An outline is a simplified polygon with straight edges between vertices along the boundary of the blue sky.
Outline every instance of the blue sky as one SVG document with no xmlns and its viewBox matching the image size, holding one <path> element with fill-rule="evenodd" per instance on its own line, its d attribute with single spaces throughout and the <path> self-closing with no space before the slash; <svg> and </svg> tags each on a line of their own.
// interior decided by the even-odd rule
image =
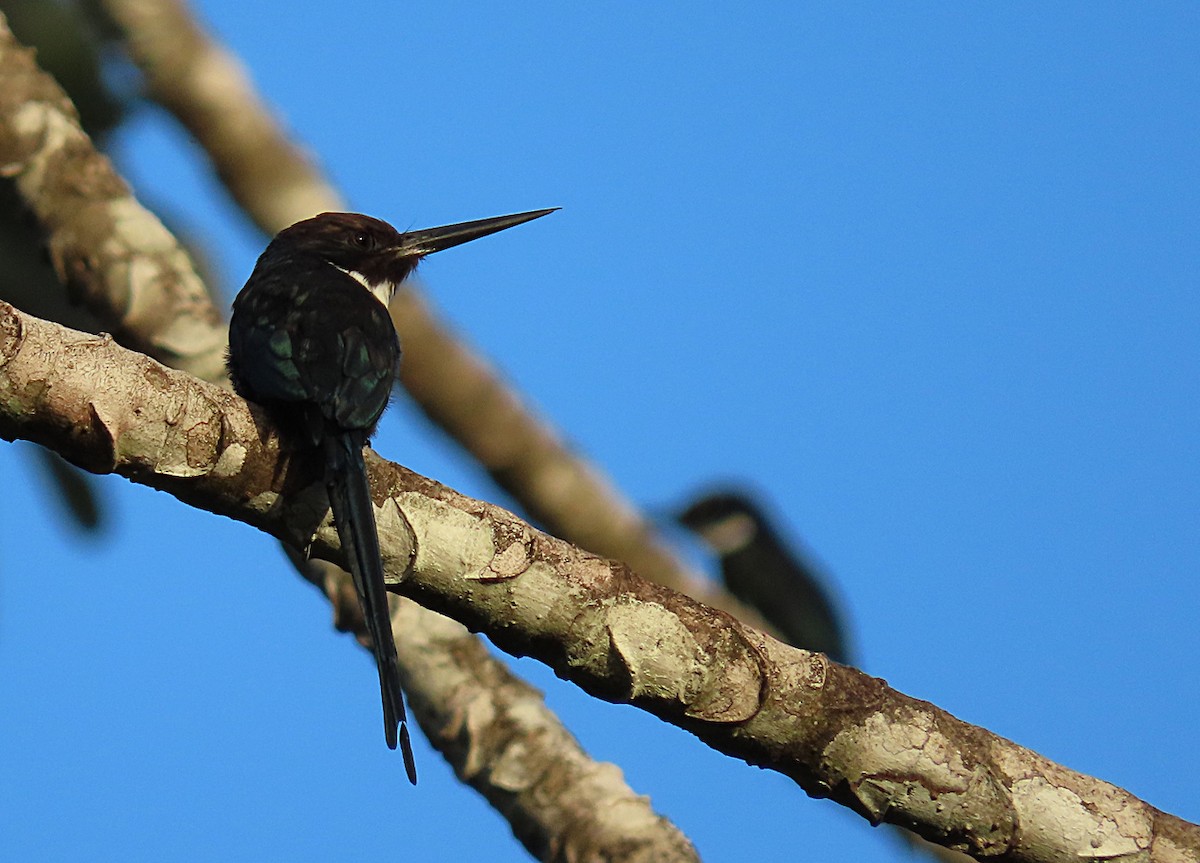
<svg viewBox="0 0 1200 863">
<path fill-rule="evenodd" d="M 835 576 L 867 669 L 899 688 L 1190 820 L 1200 818 L 1189 778 L 1200 772 L 1199 707 L 1192 670 L 1200 663 L 1200 457 L 1200 301 L 1199 9 L 1186 3 L 714 5 L 479 4 L 249 3 L 201 2 L 204 19 L 239 53 L 269 100 L 361 210 L 409 228 L 555 205 L 553 217 L 430 259 L 421 272 L 441 313 L 635 500 L 659 510 L 720 479 L 738 479 L 767 495 L 791 536 L 813 548 Z M 325 601 L 295 577 L 270 538 L 112 477 L 101 481 L 113 524 L 100 539 L 81 538 L 61 522 L 21 445 L 0 449 L 0 800 L 0 855 L 13 859 L 325 860 L 352 847 L 359 858 L 527 860 L 503 822 L 418 739 L 421 786 L 412 790 L 380 737 L 377 683 L 366 654 L 332 630 Z M 810 800 L 783 777 L 746 767 L 629 708 L 596 704 L 527 659 L 517 663 L 594 755 L 620 764 L 631 784 L 685 830 L 707 860 L 908 859 L 895 839 L 832 803 Z M 206 174 L 194 148 L 163 114 L 147 109 L 117 141 L 119 161 L 142 197 L 206 239 L 230 299 L 264 244 Z M 401 399 L 375 440 L 380 453 L 478 497 L 506 501 Z"/>
</svg>

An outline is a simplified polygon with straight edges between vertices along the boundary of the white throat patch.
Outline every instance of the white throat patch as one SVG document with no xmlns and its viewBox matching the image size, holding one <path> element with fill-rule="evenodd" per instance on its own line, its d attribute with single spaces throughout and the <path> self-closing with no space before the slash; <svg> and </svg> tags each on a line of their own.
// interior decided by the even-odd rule
<svg viewBox="0 0 1200 863">
<path fill-rule="evenodd" d="M 702 528 L 699 532 L 700 536 L 710 545 L 717 554 L 724 555 L 737 551 L 749 544 L 754 538 L 757 532 L 755 522 L 750 516 L 743 513 L 735 513 Z"/>
<path fill-rule="evenodd" d="M 397 286 L 389 281 L 378 283 L 370 283 L 364 275 L 357 271 L 345 269 L 334 264 L 335 268 L 350 276 L 366 288 L 369 293 L 382 303 L 385 307 L 389 306 Z"/>
</svg>

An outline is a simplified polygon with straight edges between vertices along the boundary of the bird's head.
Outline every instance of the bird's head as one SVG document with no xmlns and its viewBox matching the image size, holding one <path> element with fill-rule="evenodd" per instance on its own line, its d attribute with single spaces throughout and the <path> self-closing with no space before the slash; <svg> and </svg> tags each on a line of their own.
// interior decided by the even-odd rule
<svg viewBox="0 0 1200 863">
<path fill-rule="evenodd" d="M 383 220 L 357 213 L 328 212 L 296 223 L 280 232 L 271 242 L 263 256 L 300 254 L 320 258 L 355 278 L 386 305 L 395 289 L 412 271 L 424 256 L 524 223 L 548 214 L 558 208 L 540 210 L 405 232 L 400 232 Z"/>
<path fill-rule="evenodd" d="M 763 527 L 763 515 L 750 497 L 740 492 L 722 490 L 701 497 L 676 515 L 677 521 L 684 527 L 696 534 L 718 554 L 728 554 L 743 548 L 755 538 Z"/>
</svg>

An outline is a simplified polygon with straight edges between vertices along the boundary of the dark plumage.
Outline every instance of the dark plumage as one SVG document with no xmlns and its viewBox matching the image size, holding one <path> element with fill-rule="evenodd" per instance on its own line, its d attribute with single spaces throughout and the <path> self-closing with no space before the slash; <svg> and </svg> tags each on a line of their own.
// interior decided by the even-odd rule
<svg viewBox="0 0 1200 863">
<path fill-rule="evenodd" d="M 803 555 L 787 547 L 761 508 L 748 495 L 722 490 L 698 499 L 677 515 L 678 522 L 700 537 L 718 556 L 724 582 L 734 596 L 757 610 L 791 645 L 824 653 L 837 662 L 853 664 L 846 631 L 817 567 Z"/>
<path fill-rule="evenodd" d="M 379 673 L 388 747 L 400 745 L 409 779 L 416 783 L 373 507 L 362 453 L 390 399 L 402 352 L 386 306 L 394 292 L 423 256 L 550 213 L 551 209 L 402 233 L 379 219 L 352 213 L 325 213 L 282 230 L 269 244 L 233 304 L 228 367 L 236 392 L 270 410 L 284 429 L 323 453 L 326 483 L 335 525 L 363 610 Z"/>
</svg>

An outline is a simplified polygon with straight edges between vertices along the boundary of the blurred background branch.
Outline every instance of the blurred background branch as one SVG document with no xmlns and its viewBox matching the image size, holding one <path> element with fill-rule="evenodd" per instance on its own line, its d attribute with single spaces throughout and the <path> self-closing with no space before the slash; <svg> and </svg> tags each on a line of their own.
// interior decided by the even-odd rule
<svg viewBox="0 0 1200 863">
<path fill-rule="evenodd" d="M 822 562 L 811 574 L 846 579 L 830 602 L 847 654 L 898 685 L 1068 763 L 1186 814 L 1189 752 L 1172 748 L 1199 720 L 1167 670 L 1187 666 L 1198 649 L 1193 633 L 1196 483 L 1191 449 L 1196 330 L 1188 251 L 1196 218 L 1193 146 L 1196 17 L 1182 8 L 1092 10 L 906 9 L 885 15 L 749 4 L 736 16 L 666 6 L 631 20 L 553 4 L 460 12 L 432 3 L 373 8 L 196 2 L 281 115 L 321 156 L 356 207 L 418 226 L 545 202 L 567 206 L 545 234 L 429 263 L 443 329 L 456 330 L 515 381 L 636 499 L 659 506 L 717 477 L 745 478 L 785 550 L 807 557 L 797 526 Z M 412 834 L 447 856 L 466 856 L 505 828 L 432 757 L 419 795 L 383 796 L 395 767 L 379 754 L 364 660 L 319 631 L 329 609 L 283 577 L 248 591 L 238 572 L 277 573 L 274 549 L 219 519 L 195 520 L 120 484 L 100 483 L 107 542 L 86 542 L 25 502 L 24 486 L 49 478 L 71 496 L 56 467 L 15 446 L 1 468 L 5 566 L 57 577 L 0 581 L 0 695 L 27 708 L 3 720 L 9 753 L 0 847 L 89 836 L 89 845 L 141 848 L 162 824 L 205 854 L 328 859 L 354 835 L 357 847 L 395 847 L 394 837 L 359 831 L 362 819 L 389 824 L 399 800 Z M 795 789 L 705 754 L 608 705 L 575 702 L 553 678 L 521 667 L 590 750 L 614 759 L 704 850 L 740 859 L 751 842 L 766 854 L 814 853 L 892 859 L 900 850 L 830 806 L 797 806 Z M 130 68 L 119 29 L 92 35 L 103 86 L 123 117 L 105 136 L 123 170 L 159 214 L 194 253 L 200 235 L 230 297 L 265 242 L 246 225 L 173 119 L 141 97 L 151 79 Z M 385 423 L 379 448 L 484 500 L 494 496 L 486 476 L 418 421 Z M 725 583 L 780 622 L 794 596 L 737 576 L 730 554 L 715 552 Z M 50 278 L 35 222 L 18 210 L 20 262 Z M 500 471 L 529 455 L 495 435 L 481 444 Z M 161 575 L 188 580 L 190 602 L 174 606 Z M 319 819 L 278 802 L 327 798 Z M 239 708 L 226 717 L 200 698 L 214 691 Z M 1078 724 L 1097 692 L 1121 692 Z M 298 661 L 268 666 L 266 641 Z M 77 14 L 80 3 L 20 4 Z M 197 538 L 186 559 L 176 558 L 179 535 Z M 211 640 L 211 620 L 229 621 L 224 639 Z M 70 764 L 70 784 L 41 781 Z M 197 760 L 178 754 L 180 737 L 193 741 Z M 71 619 L 71 638 L 42 638 Z M 449 809 L 464 829 L 438 829 Z"/>
<path fill-rule="evenodd" d="M 9 98 L 0 99 L 0 155 L 22 196 L 13 204 L 27 206 L 45 235 L 19 250 L 28 253 L 46 242 L 59 253 L 59 273 L 73 275 L 80 292 L 92 298 L 92 317 L 81 320 L 94 330 L 113 328 L 125 342 L 167 363 L 223 379 L 223 348 L 216 353 L 221 374 L 212 372 L 213 344 L 224 345 L 222 317 L 207 299 L 186 254 L 148 212 L 142 209 L 107 160 L 94 150 L 75 121 L 72 105 L 51 79 L 39 71 L 5 28 L 0 27 L 0 88 Z M 505 668 L 484 650 L 464 647 L 475 638 L 463 632 L 457 640 L 422 638 L 422 620 L 435 625 L 439 616 L 414 606 L 405 614 L 408 626 L 397 638 L 422 640 L 428 655 L 403 650 L 407 691 L 415 697 L 420 721 L 433 723 L 439 714 L 430 707 L 445 690 L 447 669 L 457 684 L 457 699 L 479 705 L 508 703 L 507 710 L 476 711 L 476 722 L 456 745 L 439 745 L 458 772 L 500 809 L 529 850 L 553 859 L 568 851 L 583 855 L 576 859 L 611 859 L 615 848 L 660 859 L 694 860 L 694 850 L 673 825 L 650 810 L 647 801 L 633 794 L 618 773 L 595 766 L 546 708 L 533 688 L 519 686 Z M 80 524 L 95 524 L 97 506 L 85 476 L 52 455 L 41 459 Z M 542 769 L 526 779 L 523 795 L 508 787 L 489 788 L 491 781 L 512 782 L 512 777 L 495 769 L 514 745 Z M 52 136 L 13 119 L 33 96 L 58 132 Z M 332 601 L 344 594 L 345 574 L 325 565 L 320 579 Z M 535 727 L 517 728 L 510 721 L 516 692 L 525 710 L 541 717 Z M 61 305 L 50 297 L 67 295 L 57 281 L 48 279 L 42 285 L 41 308 L 52 313 Z M 621 837 L 602 814 L 619 811 L 638 829 Z M 184 331 L 200 352 L 183 349 L 172 314 L 191 322 Z M 339 626 L 361 636 L 361 625 L 348 625 L 344 604 L 334 603 Z M 557 788 L 563 804 L 546 806 L 545 785 Z M 103 177 L 99 183 L 74 182 L 77 172 Z M 130 313 L 148 304 L 159 311 L 153 315 Z M 135 304 L 129 298 L 148 293 L 156 299 Z M 48 162 L 55 166 L 52 176 L 40 168 Z M 65 142 L 68 156 L 56 157 Z M 116 209 L 121 219 L 108 217 Z"/>
<path fill-rule="evenodd" d="M 566 446 L 561 435 L 532 413 L 522 398 L 496 374 L 495 370 L 438 320 L 428 302 L 410 285 L 403 287 L 393 302 L 393 317 L 405 351 L 400 380 L 422 411 L 481 465 L 521 508 L 550 532 L 604 556 L 622 560 L 647 577 L 760 623 L 758 616 L 687 569 L 656 536 L 654 528 L 596 468 Z M 343 197 L 321 176 L 313 160 L 287 136 L 232 55 L 214 42 L 181 0 L 102 0 L 102 6 L 123 33 L 123 41 L 146 78 L 148 93 L 175 116 L 203 148 L 234 199 L 265 235 L 321 211 L 347 209 Z"/>
</svg>

